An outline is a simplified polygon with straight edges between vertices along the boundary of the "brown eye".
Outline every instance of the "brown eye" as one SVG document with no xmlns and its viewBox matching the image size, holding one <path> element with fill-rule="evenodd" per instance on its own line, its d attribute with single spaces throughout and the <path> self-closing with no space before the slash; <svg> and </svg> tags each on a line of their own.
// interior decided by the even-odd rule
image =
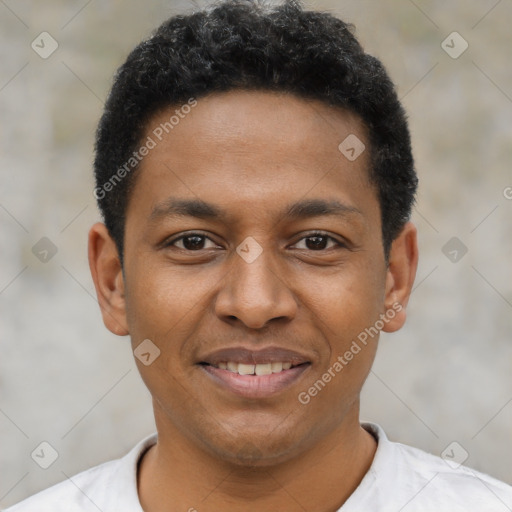
<svg viewBox="0 0 512 512">
<path fill-rule="evenodd" d="M 314 237 L 310 237 L 306 238 L 306 246 L 310 249 L 314 250 L 325 249 L 328 242 L 328 237 L 324 236 L 312 236 Z"/>
<path fill-rule="evenodd" d="M 209 238 L 202 234 L 198 233 L 193 233 L 186 235 L 184 235 L 169 242 L 166 246 L 171 247 L 176 247 L 188 251 L 196 251 L 201 250 L 207 248 L 204 244 L 208 241 L 212 243 L 215 248 L 217 246 Z"/>
<path fill-rule="evenodd" d="M 306 249 L 314 251 L 320 251 L 337 246 L 341 247 L 344 245 L 342 244 L 332 237 L 322 233 L 313 233 L 301 239 L 298 243 L 304 243 L 304 247 L 298 247 L 301 249 Z M 329 242 L 335 244 L 328 247 Z"/>
<path fill-rule="evenodd" d="M 188 250 L 193 250 L 202 249 L 205 241 L 205 237 L 193 235 L 191 236 L 183 237 L 182 240 L 184 248 Z"/>
</svg>

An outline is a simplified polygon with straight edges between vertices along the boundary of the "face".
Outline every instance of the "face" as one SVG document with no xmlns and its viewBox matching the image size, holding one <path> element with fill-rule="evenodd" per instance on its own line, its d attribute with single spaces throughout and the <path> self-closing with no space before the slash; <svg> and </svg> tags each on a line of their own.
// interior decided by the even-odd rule
<svg viewBox="0 0 512 512">
<path fill-rule="evenodd" d="M 316 101 L 308 101 L 289 95 L 266 92 L 233 91 L 202 98 L 166 135 L 156 130 L 175 113 L 175 106 L 159 113 L 149 122 L 144 140 L 150 135 L 157 144 L 141 162 L 126 213 L 124 274 L 116 266 L 114 244 L 103 230 L 101 247 L 92 252 L 93 272 L 100 296 L 103 280 L 109 296 L 100 298 L 105 322 L 114 333 L 131 335 L 133 350 L 146 339 L 147 365 L 136 359 L 142 377 L 152 395 L 159 435 L 183 438 L 218 458 L 239 463 L 256 458 L 259 464 L 270 464 L 298 456 L 337 430 L 358 424 L 359 393 L 375 356 L 378 334 L 358 342 L 366 328 L 396 330 L 403 324 L 405 306 L 415 272 L 415 229 L 409 224 L 394 244 L 387 267 L 383 251 L 380 210 L 375 187 L 368 180 L 369 150 L 350 160 L 337 147 L 351 134 L 368 146 L 365 128 L 356 116 Z"/>
</svg>

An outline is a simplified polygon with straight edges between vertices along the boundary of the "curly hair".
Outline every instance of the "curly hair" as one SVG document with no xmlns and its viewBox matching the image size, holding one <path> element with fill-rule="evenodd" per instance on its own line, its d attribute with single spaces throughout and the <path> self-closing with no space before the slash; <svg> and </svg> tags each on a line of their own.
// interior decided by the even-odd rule
<svg viewBox="0 0 512 512">
<path fill-rule="evenodd" d="M 381 210 L 383 246 L 386 259 L 392 243 L 410 217 L 417 185 L 408 127 L 404 110 L 396 94 L 394 86 L 381 62 L 364 51 L 352 32 L 353 27 L 328 13 L 305 10 L 298 0 L 286 0 L 278 6 L 252 0 L 225 0 L 187 15 L 174 16 L 164 22 L 150 38 L 140 43 L 129 55 L 117 72 L 97 130 L 94 165 L 96 184 L 95 195 L 106 226 L 117 247 L 122 264 L 125 218 L 129 195 L 134 185 L 138 161 L 133 158 L 149 122 L 156 113 L 165 107 L 190 103 L 190 99 L 235 89 L 281 91 L 348 109 L 362 119 L 369 133 L 370 159 L 369 179 L 376 187 Z M 132 168 L 122 166 L 130 160 Z"/>
</svg>

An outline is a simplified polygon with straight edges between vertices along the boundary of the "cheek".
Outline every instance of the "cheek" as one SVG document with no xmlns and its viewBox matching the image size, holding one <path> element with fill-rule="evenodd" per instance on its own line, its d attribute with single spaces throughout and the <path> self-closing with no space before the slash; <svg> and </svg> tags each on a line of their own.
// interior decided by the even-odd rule
<svg viewBox="0 0 512 512">
<path fill-rule="evenodd" d="M 149 264 L 140 269 L 139 277 L 132 279 L 133 286 L 127 286 L 127 314 L 133 351 L 138 369 L 142 379 L 156 401 L 161 400 L 171 406 L 175 414 L 179 414 L 189 397 L 183 390 L 181 384 L 187 377 L 188 367 L 184 366 L 180 354 L 182 346 L 190 336 L 191 320 L 197 299 L 189 286 L 182 286 L 170 270 L 154 269 Z M 150 352 L 150 358 L 138 357 L 137 353 L 143 354 Z M 142 343 L 149 344 L 149 348 Z"/>
<path fill-rule="evenodd" d="M 376 291 L 379 287 L 373 287 L 368 283 L 355 280 L 338 285 L 331 283 L 329 287 L 329 294 L 318 298 L 316 302 L 317 326 L 322 331 L 325 342 L 324 355 L 316 371 L 310 378 L 298 399 L 301 404 L 307 403 L 318 414 L 325 414 L 325 409 L 329 409 L 332 423 L 340 421 L 358 398 L 362 387 L 369 373 L 376 354 L 378 337 L 378 332 L 367 331 L 379 318 L 382 294 Z"/>
<path fill-rule="evenodd" d="M 162 379 L 167 371 L 178 380 L 189 376 L 190 368 L 192 340 L 196 338 L 197 332 L 200 332 L 205 319 L 209 319 L 214 288 L 222 277 L 218 272 L 208 268 L 191 271 L 191 267 L 183 269 L 177 269 L 161 263 L 152 265 L 147 257 L 139 266 L 132 269 L 126 290 L 126 302 L 128 322 L 133 350 L 145 339 L 151 340 L 160 352 L 158 359 L 154 363 L 160 371 Z M 141 365 L 137 362 L 142 373 L 147 372 L 147 367 Z"/>
<path fill-rule="evenodd" d="M 319 319 L 324 327 L 326 337 L 334 342 L 331 345 L 334 351 L 336 345 L 341 350 L 344 345 L 366 328 L 374 324 L 382 310 L 384 301 L 385 283 L 385 273 L 378 269 L 368 261 L 366 264 L 356 265 L 350 269 L 342 269 L 337 273 L 324 279 L 321 286 L 316 286 L 313 291 L 308 293 L 309 307 Z"/>
<path fill-rule="evenodd" d="M 193 313 L 195 307 L 198 307 L 201 299 L 201 291 L 195 283 L 201 283 L 201 277 L 190 279 L 168 267 L 160 265 L 151 265 L 146 259 L 144 263 L 132 269 L 126 288 L 126 300 L 128 321 L 131 335 L 162 337 L 176 326 L 186 322 L 187 312 Z"/>
<path fill-rule="evenodd" d="M 324 281 L 323 286 L 316 288 L 314 295 L 310 294 L 309 306 L 314 316 L 318 317 L 316 321 L 317 328 L 321 330 L 325 341 L 325 357 L 309 383 L 306 392 L 312 399 L 317 392 L 316 406 L 320 408 L 336 404 L 338 414 L 343 415 L 349 404 L 357 399 L 361 388 L 371 368 L 377 350 L 378 332 L 368 331 L 377 321 L 382 310 L 385 286 L 385 273 L 372 263 L 367 261 L 330 277 Z"/>
</svg>

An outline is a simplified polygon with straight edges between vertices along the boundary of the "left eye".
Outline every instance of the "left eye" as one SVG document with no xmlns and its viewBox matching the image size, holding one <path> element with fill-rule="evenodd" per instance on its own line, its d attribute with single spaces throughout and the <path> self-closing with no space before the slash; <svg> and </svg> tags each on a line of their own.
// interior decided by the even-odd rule
<svg viewBox="0 0 512 512">
<path fill-rule="evenodd" d="M 342 246 L 342 244 L 332 237 L 322 233 L 313 233 L 299 240 L 296 245 L 299 243 L 304 243 L 305 247 L 298 247 L 302 249 L 304 248 L 315 251 L 324 250 L 331 247 L 325 247 L 331 242 L 336 246 Z"/>
</svg>

